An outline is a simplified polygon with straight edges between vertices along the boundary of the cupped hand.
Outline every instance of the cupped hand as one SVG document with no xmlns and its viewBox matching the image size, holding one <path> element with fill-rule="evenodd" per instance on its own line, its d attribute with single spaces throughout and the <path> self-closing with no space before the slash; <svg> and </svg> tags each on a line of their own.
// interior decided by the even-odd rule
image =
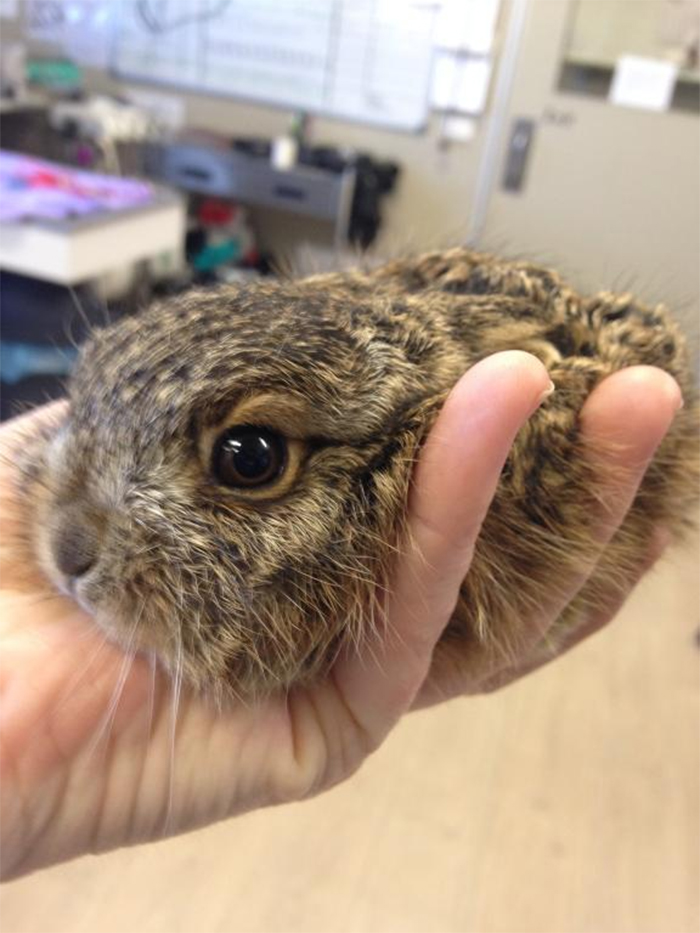
<svg viewBox="0 0 700 933">
<path fill-rule="evenodd" d="M 551 657 L 541 654 L 547 631 L 594 567 L 566 582 L 566 600 L 558 580 L 555 595 L 522 624 L 532 637 L 523 641 L 523 654 L 507 668 L 493 668 L 487 655 L 468 680 L 429 674 L 433 648 L 452 612 L 503 465 L 515 435 L 546 394 L 550 383 L 544 367 L 526 352 L 510 351 L 492 356 L 471 368 L 452 391 L 423 449 L 416 468 L 410 504 L 408 545 L 398 560 L 380 628 L 369 635 L 360 653 L 346 653 L 323 682 L 249 706 L 239 704 L 222 710 L 165 676 L 153 657 L 127 653 L 108 643 L 73 601 L 50 592 L 40 573 L 13 543 L 26 535 L 14 464 L 17 450 L 42 422 L 61 416 L 61 408 L 50 405 L 1 428 L 0 509 L 4 541 L 0 554 L 0 778 L 3 875 L 8 878 L 68 858 L 179 833 L 253 808 L 306 798 L 350 777 L 408 710 L 461 694 L 492 690 L 526 674 Z M 651 456 L 668 428 L 681 400 L 677 385 L 667 374 L 649 367 L 634 367 L 609 377 L 591 394 L 582 414 L 583 430 L 601 478 L 598 535 L 601 550 L 622 521 Z M 616 592 L 558 648 L 563 651 L 610 620 L 628 594 Z M 664 542 L 661 534 L 639 576 L 658 555 Z"/>
</svg>

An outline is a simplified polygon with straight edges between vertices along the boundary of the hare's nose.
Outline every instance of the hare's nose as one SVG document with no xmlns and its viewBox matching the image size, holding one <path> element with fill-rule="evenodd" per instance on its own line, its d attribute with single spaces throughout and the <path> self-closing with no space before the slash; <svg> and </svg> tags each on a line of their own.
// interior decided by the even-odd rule
<svg viewBox="0 0 700 933">
<path fill-rule="evenodd" d="M 88 572 L 98 559 L 100 548 L 100 532 L 97 524 L 75 509 L 71 508 L 62 513 L 57 527 L 54 531 L 51 544 L 53 557 L 58 568 L 65 575 L 73 578 L 81 576 Z"/>
</svg>

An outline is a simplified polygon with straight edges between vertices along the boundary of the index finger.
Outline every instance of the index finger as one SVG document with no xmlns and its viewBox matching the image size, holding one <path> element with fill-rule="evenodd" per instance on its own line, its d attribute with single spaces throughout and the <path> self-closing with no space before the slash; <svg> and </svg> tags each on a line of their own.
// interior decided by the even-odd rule
<svg viewBox="0 0 700 933">
<path fill-rule="evenodd" d="M 433 648 L 450 618 L 472 558 L 478 533 L 494 494 L 505 461 L 518 430 L 552 388 L 545 368 L 533 355 L 520 351 L 506 351 L 492 356 L 475 365 L 459 381 L 448 398 L 428 438 L 417 465 L 409 510 L 409 531 L 406 553 L 401 556 L 384 608 L 384 619 L 379 631 L 371 633 L 359 655 L 344 657 L 335 668 L 335 681 L 356 720 L 379 742 L 410 704 L 429 670 Z"/>
</svg>

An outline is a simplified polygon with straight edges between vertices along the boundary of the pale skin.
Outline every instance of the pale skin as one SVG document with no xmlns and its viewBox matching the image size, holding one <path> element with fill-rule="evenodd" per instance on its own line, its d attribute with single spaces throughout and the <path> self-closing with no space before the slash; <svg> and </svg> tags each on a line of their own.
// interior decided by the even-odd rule
<svg viewBox="0 0 700 933">
<path fill-rule="evenodd" d="M 567 597 L 562 598 L 562 580 L 532 619 L 524 619 L 521 655 L 507 667 L 487 656 L 469 681 L 438 682 L 427 676 L 433 648 L 453 609 L 501 469 L 517 431 L 538 406 L 550 383 L 544 367 L 530 354 L 510 350 L 478 363 L 456 385 L 431 433 L 417 465 L 410 502 L 410 541 L 397 564 L 385 609 L 385 624 L 360 652 L 342 657 L 324 682 L 251 706 L 236 705 L 222 712 L 183 686 L 179 693 L 150 657 L 130 656 L 104 640 L 90 619 L 67 598 L 47 595 L 42 576 L 5 543 L 0 554 L 0 665 L 2 781 L 2 856 L 4 877 L 12 877 L 76 856 L 172 835 L 259 807 L 309 797 L 351 776 L 408 711 L 467 693 L 488 692 L 520 678 L 543 663 L 542 644 L 560 612 L 586 580 L 592 566 L 566 582 Z M 614 439 L 614 452 L 596 455 L 600 481 L 599 541 L 602 549 L 624 517 L 646 466 L 681 405 L 680 391 L 672 378 L 652 367 L 633 367 L 610 376 L 591 394 L 582 415 L 584 433 L 592 455 Z M 23 519 L 14 491 L 13 450 L 41 419 L 57 417 L 53 406 L 12 422 L 1 428 L 0 508 L 6 543 Z M 559 649 L 561 653 L 611 620 L 628 594 L 614 592 L 606 605 L 584 620 Z M 638 573 L 640 578 L 663 549 L 663 530 Z"/>
</svg>

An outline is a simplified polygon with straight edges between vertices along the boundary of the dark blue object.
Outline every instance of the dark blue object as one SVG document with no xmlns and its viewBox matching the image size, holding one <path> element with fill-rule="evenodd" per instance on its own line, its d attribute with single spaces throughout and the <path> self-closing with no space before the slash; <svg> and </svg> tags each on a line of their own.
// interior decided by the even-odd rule
<svg viewBox="0 0 700 933">
<path fill-rule="evenodd" d="M 105 322 L 103 310 L 90 286 L 83 285 L 71 288 L 8 272 L 0 272 L 0 307 L 1 329 L 0 377 L 1 381 L 0 413 L 3 420 L 32 405 L 63 396 L 65 392 L 65 381 L 76 355 L 76 348 L 93 328 Z"/>
</svg>

